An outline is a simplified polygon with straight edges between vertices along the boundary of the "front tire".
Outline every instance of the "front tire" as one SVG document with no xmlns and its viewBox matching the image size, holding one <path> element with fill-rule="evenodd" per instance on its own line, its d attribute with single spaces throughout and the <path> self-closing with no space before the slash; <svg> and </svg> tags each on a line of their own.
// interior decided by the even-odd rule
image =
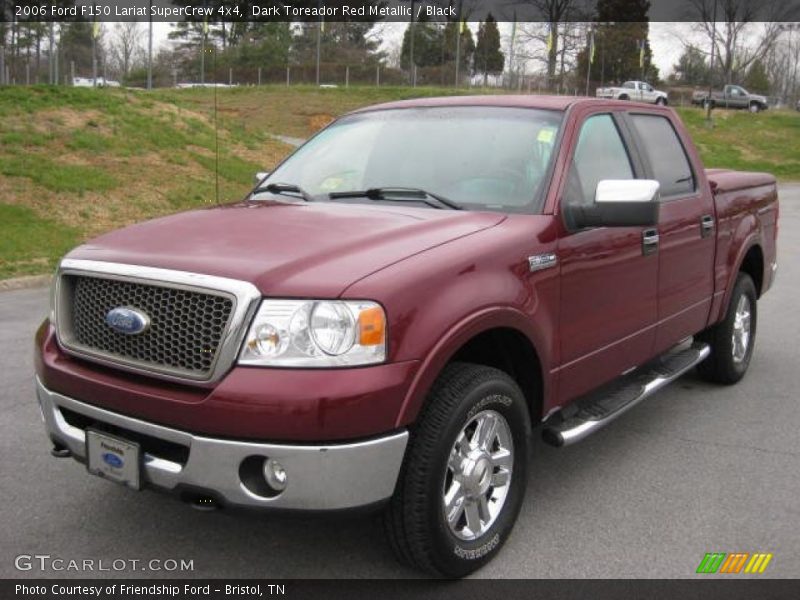
<svg viewBox="0 0 800 600">
<path fill-rule="evenodd" d="M 760 112 L 761 108 L 761 105 L 756 102 L 754 102 L 749 105 L 749 111 L 754 114 Z"/>
<path fill-rule="evenodd" d="M 667 101 L 665 98 L 661 97 L 659 97 L 656 101 L 656 105 L 663 106 L 667 105 Z"/>
<path fill-rule="evenodd" d="M 512 530 L 522 503 L 526 487 L 530 441 L 530 422 L 526 401 L 519 387 L 507 374 L 494 368 L 464 363 L 454 363 L 447 366 L 434 385 L 425 408 L 411 435 L 395 493 L 385 515 L 385 526 L 392 546 L 401 561 L 438 576 L 463 577 L 487 563 L 497 554 Z"/>
<path fill-rule="evenodd" d="M 698 365 L 698 371 L 702 377 L 712 382 L 731 385 L 738 382 L 745 375 L 753 353 L 757 321 L 757 292 L 752 279 L 747 273 L 739 273 L 730 300 L 725 319 L 713 327 L 700 334 L 699 338 L 710 345 L 711 353 L 706 360 Z"/>
</svg>

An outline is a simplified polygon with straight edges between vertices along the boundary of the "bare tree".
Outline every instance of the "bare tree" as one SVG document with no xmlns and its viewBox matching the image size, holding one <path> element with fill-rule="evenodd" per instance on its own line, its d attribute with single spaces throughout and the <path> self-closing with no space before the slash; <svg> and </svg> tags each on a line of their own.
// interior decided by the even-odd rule
<svg viewBox="0 0 800 600">
<path fill-rule="evenodd" d="M 780 22 L 786 15 L 787 7 L 779 0 L 767 0 L 760 2 L 749 0 L 687 0 L 691 8 L 695 22 L 695 29 L 708 38 L 708 51 L 704 50 L 709 55 L 712 44 L 718 61 L 718 69 L 726 83 L 731 83 L 745 72 L 755 61 L 763 60 L 771 50 L 780 31 Z"/>
<path fill-rule="evenodd" d="M 114 27 L 114 38 L 111 44 L 111 55 L 117 68 L 123 78 L 128 75 L 133 65 L 134 60 L 143 52 L 143 30 L 140 23 L 136 22 L 117 22 Z"/>
<path fill-rule="evenodd" d="M 773 94 L 785 102 L 792 102 L 800 98 L 800 23 L 784 23 L 779 37 L 771 50 L 766 56 L 765 64 L 771 84 Z"/>
<path fill-rule="evenodd" d="M 519 55 L 520 60 L 534 60 L 544 64 L 548 82 L 552 86 L 558 76 L 560 80 L 577 55 L 575 43 L 579 36 L 577 30 L 586 27 L 577 21 L 584 20 L 588 21 L 590 16 L 585 0 L 520 0 L 517 4 L 526 5 L 537 12 L 543 21 L 521 24 L 519 36 L 523 47 Z"/>
</svg>

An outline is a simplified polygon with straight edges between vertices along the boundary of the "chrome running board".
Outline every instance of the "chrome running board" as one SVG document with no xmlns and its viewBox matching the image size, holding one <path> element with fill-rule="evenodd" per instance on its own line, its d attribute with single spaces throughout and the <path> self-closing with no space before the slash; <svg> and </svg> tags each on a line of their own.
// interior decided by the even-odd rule
<svg viewBox="0 0 800 600">
<path fill-rule="evenodd" d="M 554 423 L 547 423 L 543 431 L 543 440 L 556 447 L 573 444 L 592 434 L 676 379 L 701 362 L 710 355 L 710 348 L 707 344 L 695 343 L 690 346 L 671 351 L 627 375 L 621 377 L 607 386 L 576 401 L 577 412 Z"/>
</svg>

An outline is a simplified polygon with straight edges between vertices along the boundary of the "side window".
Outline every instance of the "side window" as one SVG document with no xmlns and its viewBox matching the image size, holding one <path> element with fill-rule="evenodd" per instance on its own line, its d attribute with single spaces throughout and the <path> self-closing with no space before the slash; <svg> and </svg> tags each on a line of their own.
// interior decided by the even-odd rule
<svg viewBox="0 0 800 600">
<path fill-rule="evenodd" d="M 660 192 L 662 197 L 690 194 L 695 190 L 695 177 L 683 146 L 671 123 L 667 118 L 655 115 L 639 115 L 632 115 L 633 122 L 648 158 L 655 177 L 660 182 Z"/>
<path fill-rule="evenodd" d="M 634 179 L 634 172 L 627 151 L 613 118 L 608 113 L 590 117 L 582 125 L 568 177 L 565 200 L 570 203 L 589 204 L 593 203 L 598 182 L 604 179 Z"/>
</svg>

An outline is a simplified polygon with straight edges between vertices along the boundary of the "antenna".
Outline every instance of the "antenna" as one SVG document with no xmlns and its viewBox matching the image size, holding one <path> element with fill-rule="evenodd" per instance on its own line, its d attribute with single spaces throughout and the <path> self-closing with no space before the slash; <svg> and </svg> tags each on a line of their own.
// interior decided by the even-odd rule
<svg viewBox="0 0 800 600">
<path fill-rule="evenodd" d="M 218 88 L 217 79 L 216 56 L 216 44 L 212 44 L 214 80 L 213 84 L 214 88 L 214 120 L 215 142 L 215 195 L 216 203 L 220 205 L 219 171 L 219 137 L 218 114 Z"/>
</svg>

